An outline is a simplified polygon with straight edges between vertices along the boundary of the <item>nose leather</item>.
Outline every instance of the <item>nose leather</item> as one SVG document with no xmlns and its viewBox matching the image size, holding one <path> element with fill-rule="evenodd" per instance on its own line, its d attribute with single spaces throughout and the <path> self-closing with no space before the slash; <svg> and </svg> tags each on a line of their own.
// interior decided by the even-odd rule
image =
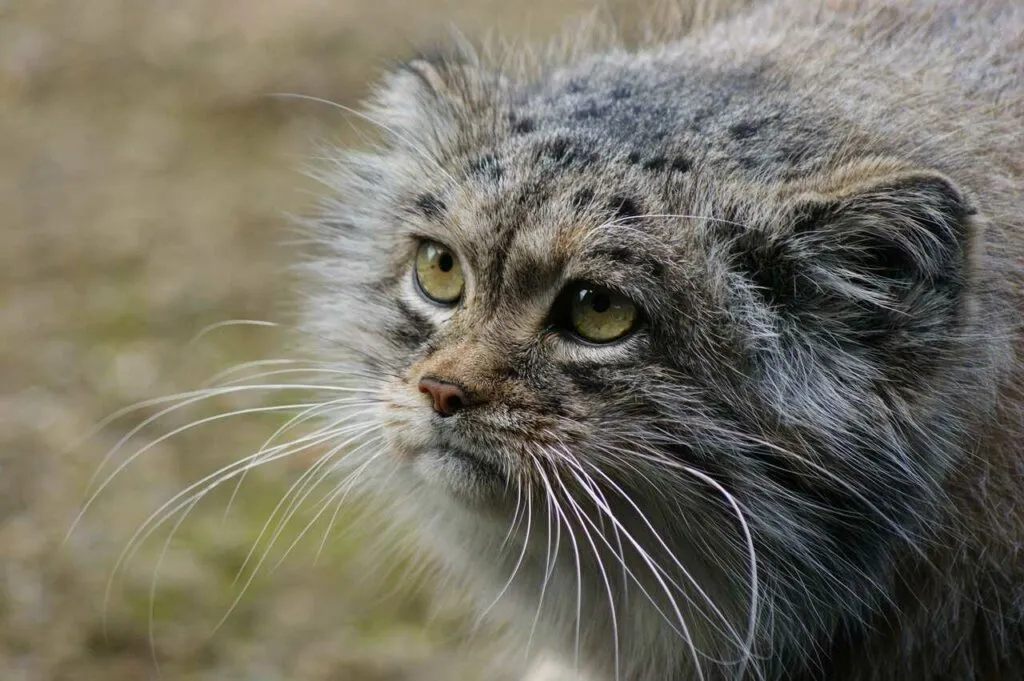
<svg viewBox="0 0 1024 681">
<path fill-rule="evenodd" d="M 420 392 L 429 395 L 432 400 L 432 405 L 435 412 L 442 417 L 452 416 L 470 405 L 466 392 L 457 384 L 430 377 L 424 377 L 419 381 L 418 388 Z"/>
</svg>

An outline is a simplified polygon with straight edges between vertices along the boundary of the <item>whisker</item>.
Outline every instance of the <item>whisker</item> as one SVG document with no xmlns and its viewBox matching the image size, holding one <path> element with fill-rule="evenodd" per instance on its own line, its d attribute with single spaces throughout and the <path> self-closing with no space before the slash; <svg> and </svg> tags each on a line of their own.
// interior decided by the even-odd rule
<svg viewBox="0 0 1024 681">
<path fill-rule="evenodd" d="M 302 531 L 300 531 L 278 560 L 270 569 L 271 574 L 277 570 L 290 553 L 308 533 L 315 523 L 330 506 L 322 501 L 317 504 L 320 508 Z M 292 503 L 296 511 L 314 490 L 325 480 L 337 471 L 329 465 L 316 481 L 308 486 L 308 490 L 299 498 Z M 383 450 L 379 450 L 362 463 L 356 472 L 347 478 L 344 486 L 346 494 L 351 490 L 357 480 L 355 478 L 358 474 L 383 454 Z M 383 441 L 383 436 L 378 435 L 345 454 L 346 457 L 355 456 L 363 449 Z M 326 455 L 314 466 L 318 467 L 330 462 L 331 457 Z M 290 519 L 290 515 L 282 521 L 282 525 L 287 523 Z M 339 506 L 344 503 L 344 497 L 339 501 Z M 333 455 L 338 452 L 332 450 L 329 454 Z M 291 511 L 293 516 L 295 511 Z"/>
<path fill-rule="evenodd" d="M 279 412 L 312 406 L 312 403 L 291 404 L 249 408 L 222 413 L 181 426 L 149 443 L 134 453 L 118 466 L 80 506 L 79 511 L 66 533 L 63 541 L 66 542 L 74 532 L 94 502 L 122 471 L 141 455 L 168 439 L 185 431 L 212 422 L 232 417 L 250 414 Z M 127 442 L 127 437 L 122 439 L 106 457 L 88 483 L 88 487 L 92 488 L 98 474 L 116 451 Z"/>
<path fill-rule="evenodd" d="M 338 514 L 343 507 L 349 493 L 354 489 L 362 474 L 368 467 L 385 453 L 382 448 L 373 454 L 351 474 L 347 476 L 345 482 L 338 486 L 316 505 L 323 507 L 318 510 L 314 520 L 318 519 L 321 513 L 333 504 L 334 511 L 318 547 L 314 561 L 316 563 L 325 547 L 329 537 L 330 531 L 334 524 Z M 378 436 L 367 442 L 375 444 L 383 441 L 383 436 Z M 359 451 L 358 448 L 348 455 L 353 455 Z"/>
<path fill-rule="evenodd" d="M 74 443 L 66 451 L 72 450 L 98 433 L 115 421 L 131 413 L 147 408 L 178 401 L 174 404 L 149 417 L 132 429 L 105 455 L 87 484 L 88 489 L 92 487 L 100 473 L 110 460 L 129 440 L 150 424 L 170 413 L 201 401 L 227 395 L 249 391 L 296 390 L 310 390 L 330 392 L 347 392 L 363 394 L 377 394 L 385 391 L 350 388 L 338 386 L 299 384 L 258 384 L 233 386 L 221 388 L 204 388 L 141 401 L 116 411 L 102 420 Z"/>
<path fill-rule="evenodd" d="M 331 411 L 336 406 L 348 406 L 361 402 L 356 398 L 345 397 L 314 405 L 294 416 L 281 426 L 265 440 L 257 451 L 257 456 L 278 438 L 288 431 L 307 421 L 315 419 Z M 240 488 L 246 476 L 247 472 L 239 476 L 225 509 L 225 517 L 226 517 Z"/>
<path fill-rule="evenodd" d="M 458 184 L 455 178 L 430 154 L 413 141 L 392 127 L 387 125 L 367 114 L 333 101 L 309 95 L 294 93 L 269 93 L 271 97 L 289 98 L 314 102 L 327 105 L 354 116 L 358 117 L 387 132 L 404 143 L 439 172 L 444 175 L 446 179 L 454 185 Z"/>
<path fill-rule="evenodd" d="M 303 373 L 321 375 L 340 375 L 350 379 L 379 380 L 367 374 L 360 374 L 348 369 L 339 369 L 331 367 L 307 367 L 287 369 L 280 369 L 257 373 L 252 375 L 217 384 L 224 387 L 235 385 L 244 385 L 248 381 L 281 375 L 291 375 Z M 356 388 L 371 394 L 381 393 L 381 389 L 376 389 L 365 387 Z M 329 387 L 333 384 L 323 384 Z"/>
<path fill-rule="evenodd" d="M 570 546 L 573 553 L 576 572 L 576 613 L 575 628 L 574 661 L 575 668 L 578 673 L 582 617 L 582 568 L 577 540 L 571 525 L 565 516 L 558 502 L 558 497 L 550 481 L 544 472 L 542 465 L 537 465 L 534 471 L 541 479 L 547 493 L 548 498 L 552 500 L 552 506 L 556 515 L 556 519 L 560 524 L 564 523 L 564 527 L 570 538 Z"/>
<path fill-rule="evenodd" d="M 616 611 L 614 593 L 600 552 L 590 532 L 587 528 L 588 522 L 606 544 L 610 547 L 609 543 L 602 533 L 598 531 L 585 512 L 567 490 L 555 468 L 553 468 L 552 474 L 561 487 L 566 500 L 570 505 L 580 523 L 580 528 L 584 533 L 591 548 L 603 581 L 607 595 L 612 627 L 613 639 L 613 655 L 615 671 L 615 681 L 620 681 L 620 647 L 618 623 L 618 619 Z"/>
<path fill-rule="evenodd" d="M 472 628 L 476 630 L 489 613 L 501 600 L 513 583 L 518 574 L 529 546 L 530 534 L 530 530 L 532 523 L 529 506 L 527 506 L 527 514 L 526 519 L 527 525 L 526 536 L 523 541 L 517 560 L 508 579 L 497 595 L 487 607 L 476 617 L 475 622 Z M 511 536 L 515 523 L 515 517 L 514 515 L 507 537 Z M 517 488 L 521 488 L 520 482 L 517 477 Z M 517 511 L 519 505 L 517 500 Z"/>
<path fill-rule="evenodd" d="M 130 561 L 136 550 L 168 519 L 174 516 L 185 506 L 201 499 L 210 491 L 241 472 L 294 454 L 308 448 L 330 440 L 338 435 L 334 429 L 328 426 L 295 442 L 286 443 L 270 449 L 258 460 L 254 454 L 235 461 L 193 483 L 173 496 L 152 513 L 137 529 L 129 540 L 116 562 L 107 585 L 104 612 L 109 599 L 114 580 L 122 565 Z"/>
<path fill-rule="evenodd" d="M 266 548 L 258 561 L 250 572 L 249 576 L 225 613 L 213 629 L 213 633 L 219 631 L 239 604 L 267 559 L 271 550 L 279 537 L 285 526 L 288 518 L 284 518 L 278 524 Z M 246 568 L 254 554 L 255 548 L 267 531 L 270 523 L 295 487 L 294 484 L 275 507 L 260 533 L 254 541 L 253 549 L 251 549 L 240 569 L 239 574 Z M 348 445 L 362 437 L 376 426 L 371 426 L 369 430 L 361 432 L 334 447 L 321 458 L 328 458 L 332 457 Z"/>
<path fill-rule="evenodd" d="M 609 476 L 597 466 L 589 465 L 588 468 L 601 477 L 633 510 L 639 519 L 696 592 L 708 605 L 725 627 L 727 631 L 721 632 L 738 641 L 741 637 L 729 620 L 710 596 L 675 555 L 648 518 L 628 493 Z M 659 568 L 660 572 L 678 589 L 685 600 L 699 612 L 704 613 L 703 608 L 697 605 L 683 588 L 670 579 L 664 568 Z M 717 629 L 717 625 L 711 624 Z"/>
<path fill-rule="evenodd" d="M 526 648 L 527 656 L 532 647 L 532 643 L 539 622 L 548 585 L 553 574 L 560 548 L 561 534 L 561 524 L 559 518 L 554 514 L 552 497 L 548 494 L 544 495 L 546 511 L 546 541 L 545 572 L 540 591 L 537 608 L 531 627 Z M 539 468 L 540 464 L 531 450 L 527 449 L 527 453 L 534 469 Z M 552 535 L 555 539 L 552 545 Z"/>
<path fill-rule="evenodd" d="M 356 436 L 351 436 L 339 445 L 332 446 L 329 452 L 318 457 L 317 463 L 322 462 L 326 456 L 332 454 L 375 429 L 376 425 L 362 422 L 346 425 L 340 425 L 366 412 L 357 412 L 348 417 L 345 421 L 334 423 L 324 429 L 329 433 L 326 439 L 318 437 L 316 441 L 317 445 L 340 436 L 347 436 L 353 432 L 357 432 Z M 257 546 L 269 529 L 271 524 L 283 505 L 287 502 L 292 490 L 316 470 L 316 463 L 304 472 L 290 487 L 271 511 L 260 532 L 255 539 L 252 547 L 238 570 L 234 584 L 245 570 L 254 555 Z M 261 462 L 261 459 L 255 462 L 258 466 Z M 269 451 L 274 451 L 272 447 Z"/>
<path fill-rule="evenodd" d="M 615 516 L 611 510 L 595 498 L 594 500 L 613 524 L 618 525 L 628 543 L 630 543 L 644 561 L 670 603 L 680 627 L 680 632 L 686 642 L 694 659 L 695 669 L 698 679 L 704 681 L 704 674 L 699 659 L 703 655 L 696 647 L 695 642 L 683 615 L 665 580 L 668 576 L 663 568 L 657 564 L 649 554 Z M 668 583 L 673 585 L 684 599 L 696 607 L 686 592 L 678 587 L 670 578 Z M 589 467 L 606 479 L 609 479 L 596 466 Z M 681 568 L 686 576 L 692 578 L 686 568 Z M 674 555 L 668 550 L 669 555 L 674 559 Z M 627 502 L 632 502 L 626 495 Z M 638 581 L 638 586 L 642 586 Z"/>
<path fill-rule="evenodd" d="M 271 327 L 279 327 L 281 324 L 262 320 L 235 319 L 218 322 L 208 325 L 202 329 L 189 340 L 187 346 L 193 346 L 210 333 L 222 328 L 240 326 Z"/>
</svg>

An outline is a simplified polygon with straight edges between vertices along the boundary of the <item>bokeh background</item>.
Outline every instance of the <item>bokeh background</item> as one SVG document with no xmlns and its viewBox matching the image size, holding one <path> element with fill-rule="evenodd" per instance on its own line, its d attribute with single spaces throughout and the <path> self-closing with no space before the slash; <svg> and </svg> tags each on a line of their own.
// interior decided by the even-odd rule
<svg viewBox="0 0 1024 681">
<path fill-rule="evenodd" d="M 600 4 L 593 0 L 0 0 L 0 681 L 75 680 L 415 681 L 500 678 L 487 632 L 477 632 L 452 605 L 434 603 L 402 580 L 402 559 L 367 553 L 351 518 L 342 513 L 323 552 L 317 537 L 296 547 L 276 570 L 261 569 L 219 629 L 248 576 L 235 578 L 275 504 L 310 463 L 296 456 L 251 474 L 228 512 L 225 494 L 196 507 L 168 545 L 160 532 L 117 572 L 118 557 L 141 522 L 183 486 L 256 447 L 282 420 L 255 416 L 183 433 L 150 449 L 106 487 L 65 541 L 104 454 L 157 407 L 144 407 L 83 440 L 95 424 L 124 406 L 198 387 L 217 372 L 241 362 L 285 356 L 279 329 L 241 326 L 215 329 L 193 344 L 189 340 L 211 324 L 233 319 L 286 320 L 290 302 L 286 241 L 294 237 L 287 215 L 309 213 L 318 189 L 300 173 L 326 140 L 358 145 L 361 122 L 327 105 L 270 97 L 288 91 L 355 106 L 388 59 L 447 38 L 453 24 L 472 39 L 494 29 L 511 38 L 541 39 Z M 238 396 L 168 416 L 113 457 L 114 464 L 156 437 L 205 414 L 260 405 L 259 398 Z M 286 547 L 308 519 L 302 510 L 278 544 Z"/>
</svg>

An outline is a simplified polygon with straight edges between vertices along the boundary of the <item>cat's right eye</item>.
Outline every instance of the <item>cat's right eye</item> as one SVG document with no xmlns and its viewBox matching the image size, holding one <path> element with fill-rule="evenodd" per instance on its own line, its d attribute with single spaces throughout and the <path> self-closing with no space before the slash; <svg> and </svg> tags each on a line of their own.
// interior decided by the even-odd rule
<svg viewBox="0 0 1024 681">
<path fill-rule="evenodd" d="M 559 297 L 553 312 L 558 325 L 576 337 L 589 343 L 600 344 L 611 343 L 624 337 L 634 329 L 639 319 L 639 312 L 636 306 L 628 297 L 604 287 L 580 282 L 569 285 Z"/>
<path fill-rule="evenodd" d="M 465 284 L 463 273 L 458 259 L 450 249 L 434 241 L 422 241 L 418 249 L 414 269 L 417 286 L 424 296 L 436 303 L 444 305 L 453 305 L 461 299 Z"/>
</svg>

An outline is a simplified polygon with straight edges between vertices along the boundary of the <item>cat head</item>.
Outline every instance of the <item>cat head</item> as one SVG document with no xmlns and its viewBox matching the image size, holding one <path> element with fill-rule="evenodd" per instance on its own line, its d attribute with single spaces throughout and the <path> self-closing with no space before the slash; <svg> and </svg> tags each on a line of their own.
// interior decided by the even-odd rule
<svg viewBox="0 0 1024 681">
<path fill-rule="evenodd" d="M 394 71 L 377 92 L 367 114 L 383 131 L 381 148 L 344 156 L 316 236 L 324 249 L 311 266 L 317 287 L 310 292 L 306 326 L 324 358 L 353 373 L 347 384 L 364 390 L 381 443 L 350 462 L 371 472 L 366 480 L 406 479 L 415 491 L 395 503 L 416 504 L 415 498 L 444 499 L 447 506 L 492 528 L 497 546 L 528 496 L 563 523 L 609 533 L 590 544 L 600 554 L 619 530 L 637 538 L 617 553 L 626 563 L 644 554 L 671 573 L 674 552 L 722 569 L 718 577 L 751 586 L 745 555 L 753 549 L 761 562 L 761 588 L 827 600 L 859 580 L 870 581 L 895 544 L 910 541 L 935 505 L 962 426 L 961 376 L 972 319 L 968 298 L 977 218 L 964 191 L 940 172 L 880 155 L 852 155 L 800 116 L 760 96 L 750 73 L 730 75 L 734 104 L 702 129 L 694 127 L 723 74 L 694 79 L 686 103 L 642 69 L 630 75 L 615 57 L 525 82 L 490 72 L 471 60 L 419 59 Z M 650 566 L 633 570 L 641 581 L 658 576 Z M 780 144 L 803 153 L 780 154 Z"/>
</svg>

